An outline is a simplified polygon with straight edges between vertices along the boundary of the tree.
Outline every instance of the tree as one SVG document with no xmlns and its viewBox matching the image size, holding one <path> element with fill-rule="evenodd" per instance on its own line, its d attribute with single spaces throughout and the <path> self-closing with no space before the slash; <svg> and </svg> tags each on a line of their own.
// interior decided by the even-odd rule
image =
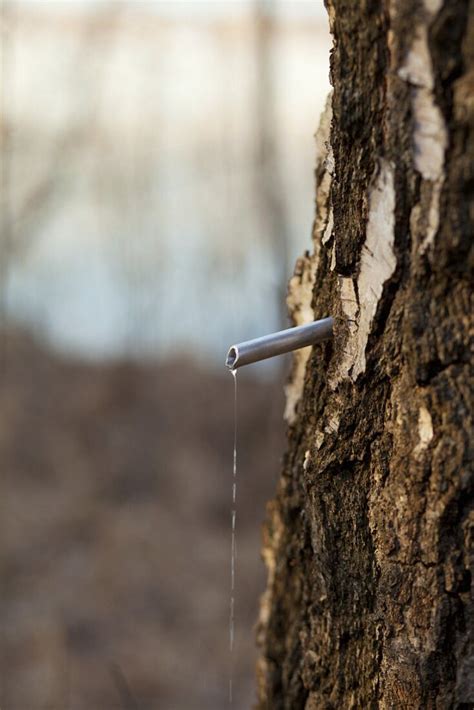
<svg viewBox="0 0 474 710">
<path fill-rule="evenodd" d="M 335 316 L 334 341 L 297 354 L 287 391 L 288 449 L 275 500 L 269 504 L 263 553 L 268 569 L 268 586 L 262 601 L 259 628 L 259 707 L 272 709 L 359 708 L 470 708 L 474 706 L 474 611 L 472 581 L 474 523 L 472 451 L 472 375 L 468 358 L 473 329 L 471 288 L 474 216 L 474 2 L 460 1 L 329 0 L 327 6 L 334 43 L 331 58 L 332 93 L 318 133 L 317 194 L 312 253 L 300 259 L 289 287 L 289 307 L 297 320 Z"/>
</svg>

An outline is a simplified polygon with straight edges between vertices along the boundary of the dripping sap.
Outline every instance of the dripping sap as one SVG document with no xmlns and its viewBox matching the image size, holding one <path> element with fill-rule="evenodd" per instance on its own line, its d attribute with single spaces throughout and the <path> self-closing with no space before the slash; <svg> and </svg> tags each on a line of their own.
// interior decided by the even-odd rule
<svg viewBox="0 0 474 710">
<path fill-rule="evenodd" d="M 232 703 L 233 695 L 234 653 L 235 627 L 235 578 L 236 556 L 236 515 L 237 485 L 237 370 L 232 368 L 231 373 L 234 379 L 234 426 L 233 449 L 232 495 L 231 518 L 231 580 L 230 601 L 229 624 L 229 645 L 231 657 L 230 660 L 229 697 L 229 702 Z"/>
</svg>

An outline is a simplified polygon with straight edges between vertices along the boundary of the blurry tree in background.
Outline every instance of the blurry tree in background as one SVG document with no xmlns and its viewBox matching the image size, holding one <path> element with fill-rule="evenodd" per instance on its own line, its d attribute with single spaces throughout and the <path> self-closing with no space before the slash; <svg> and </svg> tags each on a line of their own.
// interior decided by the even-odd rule
<svg viewBox="0 0 474 710">
<path fill-rule="evenodd" d="M 6 291 L 11 321 L 24 324 L 58 348 L 92 357 L 121 355 L 156 357 L 191 347 L 197 355 L 221 364 L 228 343 L 237 336 L 248 337 L 281 326 L 284 283 L 310 229 L 314 126 L 328 88 L 328 34 L 325 20 L 306 3 L 228 3 L 26 2 L 11 0 L 3 4 L 4 32 L 2 102 L 5 159 L 8 163 L 11 256 Z M 198 323 L 208 319 L 205 334 Z"/>
<path fill-rule="evenodd" d="M 429 708 L 466 710 L 474 706 L 474 625 L 473 574 L 474 508 L 472 351 L 473 315 L 472 283 L 474 216 L 474 50 L 474 4 L 458 1 L 413 3 L 407 0 L 396 3 L 328 1 L 328 9 L 334 41 L 331 63 L 332 94 L 319 132 L 318 188 L 313 254 L 302 259 L 291 286 L 290 301 L 295 314 L 313 307 L 316 319 L 332 313 L 336 320 L 334 342 L 314 349 L 305 369 L 299 356 L 288 392 L 289 448 L 276 499 L 270 504 L 264 551 L 270 578 L 261 611 L 260 707 L 287 710 L 333 708 Z"/>
<path fill-rule="evenodd" d="M 280 287 L 277 291 L 277 301 L 281 309 L 281 327 L 287 326 L 286 295 L 286 287 L 290 272 L 290 244 L 291 240 L 289 219 L 283 177 L 284 166 L 279 158 L 276 144 L 277 138 L 276 114 L 275 109 L 274 63 L 271 54 L 279 50 L 271 45 L 274 38 L 272 30 L 273 17 L 271 12 L 272 4 L 269 0 L 257 0 L 255 7 L 256 65 L 255 106 L 256 150 L 257 164 L 256 177 L 257 181 L 255 193 L 258 197 L 259 208 L 262 215 L 262 231 L 267 234 L 275 252 L 275 263 L 280 265 L 276 276 Z"/>
</svg>

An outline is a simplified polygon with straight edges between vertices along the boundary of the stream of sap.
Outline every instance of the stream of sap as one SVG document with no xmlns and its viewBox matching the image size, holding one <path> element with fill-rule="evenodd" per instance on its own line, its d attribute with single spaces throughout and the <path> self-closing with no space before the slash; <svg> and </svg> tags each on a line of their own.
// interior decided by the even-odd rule
<svg viewBox="0 0 474 710">
<path fill-rule="evenodd" d="M 231 581 L 230 604 L 229 629 L 230 661 L 229 696 L 229 703 L 232 704 L 233 698 L 234 653 L 235 611 L 235 574 L 236 552 L 236 504 L 237 482 L 237 370 L 232 368 L 231 373 L 234 379 L 234 431 L 233 454 L 232 496 L 231 521 Z"/>
</svg>

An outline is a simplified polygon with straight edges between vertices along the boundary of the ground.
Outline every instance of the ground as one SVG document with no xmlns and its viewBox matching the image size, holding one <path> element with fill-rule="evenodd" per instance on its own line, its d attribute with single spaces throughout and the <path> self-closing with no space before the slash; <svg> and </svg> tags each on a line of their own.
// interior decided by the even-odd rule
<svg viewBox="0 0 474 710">
<path fill-rule="evenodd" d="M 0 391 L 0 445 L 2 521 L 1 587 L 1 706 L 7 710 L 75 710 L 119 708 L 146 710 L 220 710 L 226 704 L 229 672 L 228 627 L 230 579 L 230 521 L 233 421 L 233 381 L 226 371 L 200 369 L 185 361 L 142 366 L 125 363 L 95 365 L 69 361 L 54 356 L 25 336 L 9 335 Z M 239 474 L 237 540 L 238 549 L 235 708 L 250 708 L 254 697 L 254 625 L 265 576 L 259 556 L 260 526 L 279 471 L 279 460 L 284 446 L 281 383 L 256 381 L 247 372 L 239 377 Z"/>
</svg>

